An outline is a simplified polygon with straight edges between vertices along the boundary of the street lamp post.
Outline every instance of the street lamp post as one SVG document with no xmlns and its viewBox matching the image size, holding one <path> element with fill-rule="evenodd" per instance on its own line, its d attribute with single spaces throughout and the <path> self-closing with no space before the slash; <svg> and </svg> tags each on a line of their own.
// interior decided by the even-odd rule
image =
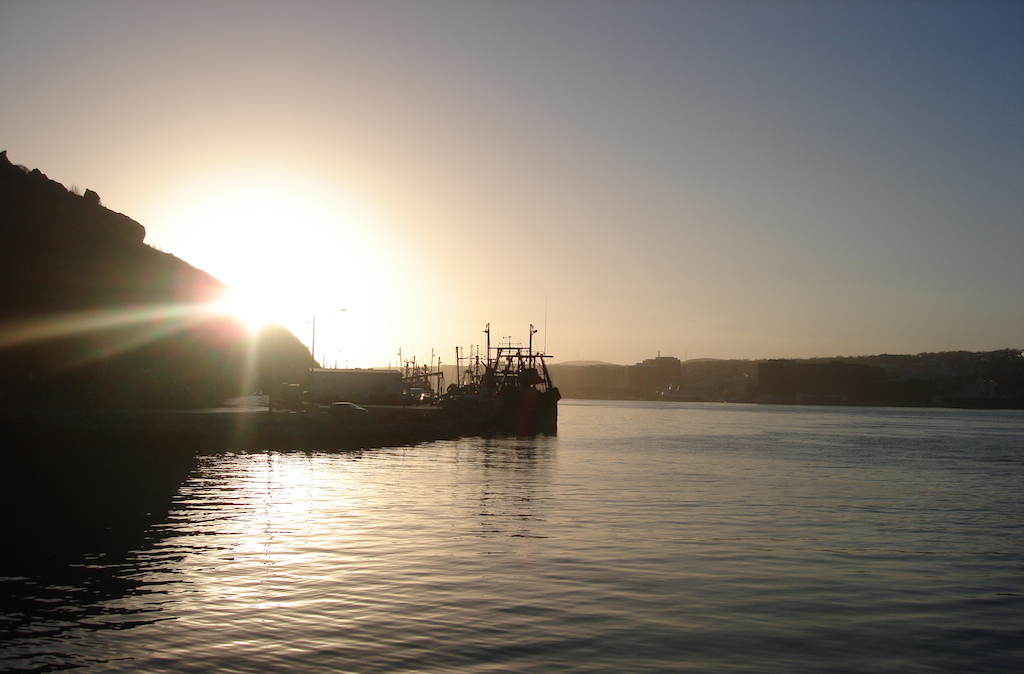
<svg viewBox="0 0 1024 674">
<path fill-rule="evenodd" d="M 312 327 L 312 331 L 310 353 L 311 357 L 310 376 L 310 387 L 312 391 L 313 375 L 313 371 L 315 368 L 315 314 L 314 314 L 311 321 Z M 344 308 L 328 313 L 330 314 L 343 312 L 347 310 Z"/>
</svg>

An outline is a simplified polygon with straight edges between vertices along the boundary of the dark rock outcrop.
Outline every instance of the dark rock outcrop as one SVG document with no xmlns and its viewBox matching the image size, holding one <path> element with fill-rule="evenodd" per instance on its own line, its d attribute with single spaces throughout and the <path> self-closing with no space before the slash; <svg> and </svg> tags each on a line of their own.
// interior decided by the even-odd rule
<svg viewBox="0 0 1024 674">
<path fill-rule="evenodd" d="M 217 404 L 219 396 L 237 395 L 247 346 L 245 329 L 230 317 L 206 314 L 196 308 L 223 296 L 225 284 L 176 257 L 144 244 L 145 228 L 133 219 L 102 206 L 96 191 L 78 195 L 39 171 L 11 164 L 5 152 L 0 152 L 0 404 L 63 406 L 76 402 L 99 406 L 190 407 Z M 273 340 L 276 352 L 261 374 L 284 377 L 309 368 L 308 351 L 293 335 Z M 270 382 L 255 381 L 255 388 Z"/>
<path fill-rule="evenodd" d="M 74 194 L 36 169 L 27 173 L 10 163 L 5 152 L 0 152 L 0 294 L 0 318 L 118 305 L 178 301 L 206 301 L 222 292 L 223 284 L 179 259 L 144 245 L 145 227 L 130 218 L 100 206 L 98 194 L 88 189 L 84 197 Z"/>
<path fill-rule="evenodd" d="M 99 195 L 94 191 L 90 189 L 86 189 L 83 198 L 88 204 L 95 206 L 99 206 L 101 202 Z"/>
</svg>

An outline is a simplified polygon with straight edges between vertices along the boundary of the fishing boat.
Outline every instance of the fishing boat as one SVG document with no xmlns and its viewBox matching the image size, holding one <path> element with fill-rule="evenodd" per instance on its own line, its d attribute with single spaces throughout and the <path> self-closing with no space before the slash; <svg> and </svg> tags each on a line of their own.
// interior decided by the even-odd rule
<svg viewBox="0 0 1024 674">
<path fill-rule="evenodd" d="M 501 430 L 520 436 L 557 433 L 557 404 L 561 397 L 559 390 L 553 383 L 545 361 L 550 356 L 533 350 L 533 335 L 538 331 L 530 324 L 530 340 L 527 346 L 511 343 L 511 337 L 492 348 L 489 323 L 484 330 L 487 337 L 486 350 L 482 358 L 479 352 L 465 357 L 456 351 L 456 365 L 460 380 L 450 386 L 440 402 L 445 407 L 493 414 L 500 419 Z"/>
</svg>

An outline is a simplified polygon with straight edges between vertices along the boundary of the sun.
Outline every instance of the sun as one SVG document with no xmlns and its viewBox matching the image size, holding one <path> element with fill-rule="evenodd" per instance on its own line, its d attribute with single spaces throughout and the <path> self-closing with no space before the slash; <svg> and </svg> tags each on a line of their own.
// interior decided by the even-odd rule
<svg viewBox="0 0 1024 674">
<path fill-rule="evenodd" d="M 273 307 L 274 303 L 265 295 L 246 288 L 234 286 L 228 286 L 227 290 L 221 300 L 215 303 L 214 311 L 221 315 L 225 315 L 233 318 L 246 328 L 251 335 L 257 334 L 261 329 L 277 320 Z"/>
<path fill-rule="evenodd" d="M 178 201 L 161 212 L 161 246 L 228 285 L 222 299 L 209 307 L 220 315 L 232 317 L 254 335 L 270 323 L 284 327 L 315 352 L 316 361 L 344 367 L 372 367 L 393 361 L 410 324 L 410 289 L 428 288 L 417 262 L 414 279 L 402 255 L 404 240 L 397 236 L 402 229 L 377 209 L 348 193 L 342 186 L 324 184 L 315 177 L 294 174 L 286 170 L 236 167 L 206 174 L 204 181 L 192 178 L 173 191 Z"/>
</svg>

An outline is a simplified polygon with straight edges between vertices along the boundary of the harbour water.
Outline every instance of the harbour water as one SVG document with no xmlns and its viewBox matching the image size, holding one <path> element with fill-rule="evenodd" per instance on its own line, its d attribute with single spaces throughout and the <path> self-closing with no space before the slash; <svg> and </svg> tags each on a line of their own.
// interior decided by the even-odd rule
<svg viewBox="0 0 1024 674">
<path fill-rule="evenodd" d="M 354 453 L 261 453 L 204 457 L 177 494 L 173 508 L 125 550 L 95 549 L 27 569 L 0 569 L 0 671 L 289 672 L 1019 672 L 1024 670 L 1024 416 L 1022 412 L 569 401 L 560 403 L 559 436 L 528 439 L 472 439 Z"/>
</svg>

